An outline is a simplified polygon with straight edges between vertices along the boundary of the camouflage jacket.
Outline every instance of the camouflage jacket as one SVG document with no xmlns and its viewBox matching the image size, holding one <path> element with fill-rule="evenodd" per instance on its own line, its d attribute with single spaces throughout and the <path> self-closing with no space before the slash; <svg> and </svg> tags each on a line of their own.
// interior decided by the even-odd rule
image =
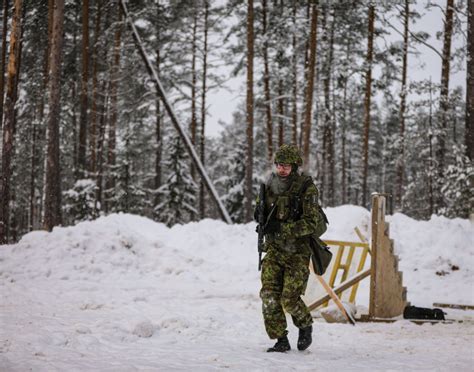
<svg viewBox="0 0 474 372">
<path fill-rule="evenodd" d="M 304 253 L 309 255 L 309 237 L 312 235 L 318 237 L 322 235 L 326 230 L 326 220 L 323 212 L 318 203 L 318 199 L 319 193 L 310 176 L 302 174 L 291 174 L 288 184 L 287 190 L 278 192 L 272 184 L 277 176 L 273 173 L 266 185 L 266 209 L 269 215 L 273 208 L 274 210 L 270 218 L 276 220 L 279 227 L 278 232 L 267 233 L 265 236 L 265 250 L 274 249 L 290 253 Z M 305 191 L 300 195 L 302 187 Z"/>
</svg>

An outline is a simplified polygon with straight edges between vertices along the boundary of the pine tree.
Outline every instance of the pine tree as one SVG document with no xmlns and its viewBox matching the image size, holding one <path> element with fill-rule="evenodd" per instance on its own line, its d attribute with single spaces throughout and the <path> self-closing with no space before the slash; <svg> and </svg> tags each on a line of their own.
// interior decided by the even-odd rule
<svg viewBox="0 0 474 372">
<path fill-rule="evenodd" d="M 154 212 L 155 218 L 169 226 L 176 224 L 189 222 L 190 216 L 197 213 L 196 206 L 196 194 L 197 186 L 190 174 L 188 157 L 179 137 L 175 137 L 170 142 L 166 151 L 169 155 L 169 159 L 164 164 L 169 173 L 163 185 L 156 191 L 160 196 L 161 203 L 154 208 Z"/>
<path fill-rule="evenodd" d="M 60 162 L 59 158 L 60 148 L 59 128 L 60 118 L 60 107 L 61 87 L 60 80 L 62 63 L 63 45 L 64 2 L 64 0 L 55 0 L 54 15 L 50 60 L 51 74 L 49 92 L 50 93 L 49 104 L 50 108 L 48 118 L 48 141 L 47 158 L 44 217 L 44 228 L 51 231 L 53 227 L 61 224 L 62 219 L 61 212 L 61 207 Z"/>
</svg>

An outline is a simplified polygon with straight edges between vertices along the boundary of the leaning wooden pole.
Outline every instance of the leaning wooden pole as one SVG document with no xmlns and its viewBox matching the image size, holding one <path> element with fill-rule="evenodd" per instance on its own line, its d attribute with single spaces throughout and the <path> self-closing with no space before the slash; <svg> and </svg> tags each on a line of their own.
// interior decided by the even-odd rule
<svg viewBox="0 0 474 372">
<path fill-rule="evenodd" d="M 221 201 L 198 156 L 189 138 L 180 124 L 167 98 L 161 83 L 155 69 L 147 55 L 140 37 L 134 24 L 129 14 L 124 0 L 120 0 L 121 9 L 132 31 L 135 42 L 145 64 L 148 72 L 155 84 L 157 92 L 162 101 L 165 108 L 174 126 L 184 143 L 186 148 L 192 159 L 199 173 L 209 192 L 215 201 L 219 209 L 219 211 L 223 220 L 230 224 L 233 223 L 225 207 Z"/>
</svg>

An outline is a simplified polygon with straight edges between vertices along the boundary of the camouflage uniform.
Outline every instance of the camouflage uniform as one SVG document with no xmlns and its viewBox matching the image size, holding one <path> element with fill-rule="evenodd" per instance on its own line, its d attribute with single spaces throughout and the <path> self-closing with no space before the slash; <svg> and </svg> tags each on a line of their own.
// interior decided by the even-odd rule
<svg viewBox="0 0 474 372">
<path fill-rule="evenodd" d="M 275 207 L 274 219 L 268 224 L 275 226 L 265 233 L 265 248 L 266 254 L 263 260 L 261 277 L 262 285 L 260 296 L 262 300 L 262 307 L 266 330 L 270 338 L 274 339 L 286 336 L 287 332 L 287 323 L 283 308 L 292 316 L 293 323 L 300 329 L 308 327 L 312 324 L 312 318 L 306 306 L 300 297 L 305 291 L 309 274 L 309 262 L 310 258 L 309 235 L 321 236 L 326 229 L 326 225 L 319 211 L 318 198 L 318 190 L 309 177 L 297 173 L 296 169 L 301 163 L 301 158 L 295 147 L 283 145 L 276 154 L 275 162 L 296 165 L 288 178 L 284 179 L 273 173 L 266 185 L 266 212 Z M 295 199 L 298 195 L 301 187 L 306 182 L 310 183 L 302 195 L 299 205 L 299 213 L 295 211 Z M 297 157 L 288 156 L 296 153 Z"/>
</svg>

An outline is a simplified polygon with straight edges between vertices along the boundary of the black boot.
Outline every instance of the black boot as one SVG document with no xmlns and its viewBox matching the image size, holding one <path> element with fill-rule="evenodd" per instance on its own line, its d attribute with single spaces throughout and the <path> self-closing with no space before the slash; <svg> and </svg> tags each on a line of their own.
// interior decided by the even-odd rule
<svg viewBox="0 0 474 372">
<path fill-rule="evenodd" d="M 311 325 L 305 328 L 299 329 L 299 336 L 297 344 L 298 350 L 303 351 L 301 350 L 305 350 L 311 345 L 312 341 L 312 327 Z"/>
<path fill-rule="evenodd" d="M 285 352 L 290 350 L 291 348 L 287 336 L 279 337 L 275 345 L 267 350 L 267 352 Z"/>
</svg>

